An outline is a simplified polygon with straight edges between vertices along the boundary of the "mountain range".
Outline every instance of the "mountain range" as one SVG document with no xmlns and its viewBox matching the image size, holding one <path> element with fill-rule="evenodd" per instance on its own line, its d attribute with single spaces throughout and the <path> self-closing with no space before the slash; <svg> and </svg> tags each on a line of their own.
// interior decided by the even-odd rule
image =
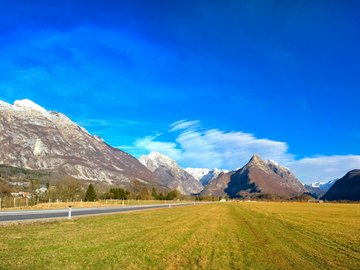
<svg viewBox="0 0 360 270">
<path fill-rule="evenodd" d="M 212 180 L 216 178 L 222 173 L 227 173 L 230 171 L 215 168 L 210 170 L 211 169 L 201 168 L 186 168 L 185 170 L 190 174 L 204 186 L 207 186 Z"/>
<path fill-rule="evenodd" d="M 332 186 L 337 180 L 336 178 L 335 180 L 331 180 L 327 182 L 315 182 L 309 185 L 305 185 L 305 187 L 313 197 L 317 198 L 321 198 Z"/>
<path fill-rule="evenodd" d="M 140 184 L 148 188 L 155 187 L 161 189 L 178 189 L 183 195 L 199 194 L 205 196 L 227 196 L 231 198 L 266 198 L 277 197 L 287 199 L 306 193 L 329 200 L 338 199 L 345 200 L 359 198 L 351 192 L 358 191 L 358 171 L 352 171 L 341 179 L 324 183 L 320 182 L 304 186 L 289 169 L 271 160 L 262 160 L 258 155 L 254 155 L 244 167 L 231 171 L 218 169 L 192 168 L 182 169 L 176 161 L 158 152 L 153 152 L 146 156 L 142 156 L 138 159 L 125 152 L 106 144 L 100 137 L 93 135 L 61 113 L 47 110 L 29 100 L 16 100 L 13 105 L 0 101 L 0 164 L 13 167 L 33 170 L 41 174 L 43 171 L 47 175 L 67 175 L 78 179 L 119 186 L 127 188 Z"/>
</svg>

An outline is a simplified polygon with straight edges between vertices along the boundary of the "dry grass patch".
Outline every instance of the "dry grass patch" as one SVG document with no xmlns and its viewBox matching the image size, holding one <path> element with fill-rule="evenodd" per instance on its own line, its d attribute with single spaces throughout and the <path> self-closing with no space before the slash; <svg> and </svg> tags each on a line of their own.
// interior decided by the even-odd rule
<svg viewBox="0 0 360 270">
<path fill-rule="evenodd" d="M 0 227 L 0 252 L 1 258 L 0 269 L 185 269 L 360 269 L 360 205 L 352 204 L 325 204 L 321 205 L 286 203 L 219 203 L 158 210 L 82 218 L 70 221 L 58 221 L 4 226 Z"/>
</svg>

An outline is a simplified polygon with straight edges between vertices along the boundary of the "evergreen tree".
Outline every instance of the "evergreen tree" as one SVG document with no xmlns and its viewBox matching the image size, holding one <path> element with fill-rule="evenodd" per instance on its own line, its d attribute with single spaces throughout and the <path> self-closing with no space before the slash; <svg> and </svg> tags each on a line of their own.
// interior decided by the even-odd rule
<svg viewBox="0 0 360 270">
<path fill-rule="evenodd" d="M 167 194 L 166 199 L 167 200 L 173 200 L 178 196 L 178 192 L 176 189 L 171 191 Z"/>
<path fill-rule="evenodd" d="M 94 186 L 91 183 L 88 187 L 88 188 L 85 195 L 85 201 L 92 201 L 96 200 L 96 194 Z"/>
<path fill-rule="evenodd" d="M 155 188 L 153 186 L 152 191 L 152 193 L 151 194 L 154 199 L 158 199 L 158 195 Z"/>
<path fill-rule="evenodd" d="M 164 200 L 164 197 L 162 193 L 161 192 L 158 196 L 158 200 Z"/>
<path fill-rule="evenodd" d="M 110 198 L 117 199 L 123 200 L 128 198 L 130 194 L 130 192 L 121 188 L 112 188 L 110 189 L 108 194 L 111 195 L 111 194 L 114 195 Z"/>
</svg>

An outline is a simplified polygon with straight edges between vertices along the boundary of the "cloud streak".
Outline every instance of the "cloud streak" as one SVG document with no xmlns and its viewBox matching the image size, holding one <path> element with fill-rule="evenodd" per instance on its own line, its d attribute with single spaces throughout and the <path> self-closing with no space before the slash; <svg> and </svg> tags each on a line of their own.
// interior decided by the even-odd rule
<svg viewBox="0 0 360 270">
<path fill-rule="evenodd" d="M 321 180 L 328 180 L 339 178 L 351 169 L 360 168 L 360 156 L 353 155 L 345 156 L 319 156 L 296 159 L 294 154 L 289 153 L 287 143 L 263 138 L 257 138 L 252 134 L 239 131 L 224 131 L 217 129 L 198 129 L 201 125 L 200 121 L 191 121 L 181 120 L 170 125 L 169 133 L 177 133 L 174 141 L 165 141 L 159 140 L 162 134 L 154 136 L 149 136 L 136 140 L 133 146 L 128 150 L 142 153 L 153 151 L 158 151 L 173 158 L 183 166 L 190 167 L 234 169 L 243 166 L 254 153 L 259 154 L 262 158 L 274 160 L 290 168 L 303 182 L 308 183 Z"/>
<path fill-rule="evenodd" d="M 305 182 L 324 181 L 336 179 L 340 178 L 345 175 L 348 171 L 360 168 L 360 155 L 346 155 L 342 156 L 338 155 L 332 156 L 310 157 L 292 161 L 287 164 L 288 167 L 293 170 L 296 175 Z"/>
<path fill-rule="evenodd" d="M 169 132 L 172 132 L 181 130 L 185 130 L 191 128 L 196 128 L 200 126 L 200 121 L 197 120 L 193 121 L 182 120 L 175 122 L 170 125 L 170 129 Z"/>
</svg>

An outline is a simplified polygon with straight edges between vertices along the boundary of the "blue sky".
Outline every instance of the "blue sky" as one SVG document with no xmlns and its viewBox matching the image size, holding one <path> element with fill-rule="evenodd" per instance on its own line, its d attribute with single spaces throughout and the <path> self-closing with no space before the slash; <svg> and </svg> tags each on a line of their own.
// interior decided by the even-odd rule
<svg viewBox="0 0 360 270">
<path fill-rule="evenodd" d="M 230 169 L 242 166 L 254 152 L 282 163 L 294 170 L 302 181 L 326 180 L 342 176 L 348 170 L 360 167 L 360 133 L 358 101 L 360 96 L 359 51 L 360 5 L 358 1 L 238 1 L 234 0 L 224 1 L 84 1 L 9 1 L 0 1 L 0 99 L 11 103 L 17 99 L 28 98 L 46 108 L 64 113 L 94 134 L 98 134 L 111 144 L 137 156 L 156 150 L 172 156 L 184 167 L 218 167 Z"/>
</svg>

